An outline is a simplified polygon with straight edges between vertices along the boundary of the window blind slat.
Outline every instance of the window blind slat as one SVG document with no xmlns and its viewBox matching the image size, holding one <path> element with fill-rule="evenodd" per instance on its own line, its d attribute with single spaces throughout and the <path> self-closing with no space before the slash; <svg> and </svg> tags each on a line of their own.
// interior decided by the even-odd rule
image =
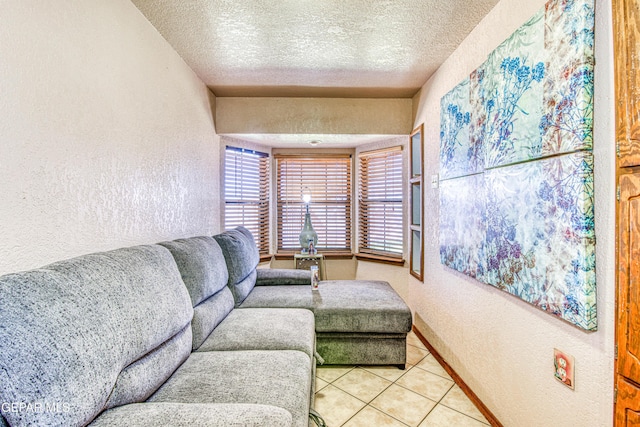
<svg viewBox="0 0 640 427">
<path fill-rule="evenodd" d="M 224 229 L 231 229 L 237 226 L 244 226 L 253 234 L 260 253 L 265 254 L 269 253 L 269 197 L 268 193 L 269 167 L 269 154 L 227 146 L 225 152 L 224 190 L 225 208 Z"/>
<path fill-rule="evenodd" d="M 278 250 L 287 251 L 300 249 L 299 236 L 303 226 L 306 206 L 302 200 L 303 188 L 308 187 L 312 197 L 309 207 L 313 227 L 318 235 L 318 248 L 322 250 L 351 250 L 351 158 L 344 156 L 322 156 L 307 158 L 281 156 L 277 158 L 277 206 L 278 222 L 277 226 Z"/>
<path fill-rule="evenodd" d="M 402 150 L 398 147 L 390 149 L 361 153 L 359 157 L 360 162 L 359 209 L 359 235 L 358 248 L 359 252 L 390 256 L 402 256 L 403 252 L 403 169 Z"/>
</svg>

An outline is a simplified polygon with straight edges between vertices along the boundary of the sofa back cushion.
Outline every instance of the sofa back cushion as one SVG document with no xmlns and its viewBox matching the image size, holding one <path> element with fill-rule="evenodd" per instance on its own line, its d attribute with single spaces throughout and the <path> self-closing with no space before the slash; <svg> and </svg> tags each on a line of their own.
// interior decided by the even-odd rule
<svg viewBox="0 0 640 427">
<path fill-rule="evenodd" d="M 214 237 L 222 249 L 229 274 L 228 285 L 232 292 L 234 297 L 236 306 L 240 305 L 251 291 L 255 285 L 255 271 L 260 259 L 258 250 L 252 235 L 245 227 L 236 227 L 235 229 L 226 231 L 215 236 Z"/>
<path fill-rule="evenodd" d="M 194 315 L 192 325 L 193 337 L 192 348 L 196 351 L 213 330 L 228 314 L 234 308 L 234 299 L 230 290 L 227 286 L 229 277 L 225 258 L 219 245 L 213 237 L 201 236 L 159 243 L 170 251 L 175 260 L 183 280 L 191 297 L 191 301 L 194 308 Z"/>
<path fill-rule="evenodd" d="M 190 354 L 191 344 L 190 322 L 193 312 L 190 299 L 171 254 L 162 246 L 150 245 L 92 254 L 52 264 L 43 268 L 0 277 L 0 397 L 0 401 L 16 405 L 16 410 L 2 411 L 8 425 L 80 426 L 88 423 L 104 409 L 126 403 L 144 401 L 164 382 Z"/>
<path fill-rule="evenodd" d="M 170 251 L 175 260 L 183 280 L 191 297 L 192 305 L 196 306 L 225 287 L 228 281 L 228 273 L 224 256 L 217 242 L 211 237 L 203 236 L 158 243 Z"/>
</svg>

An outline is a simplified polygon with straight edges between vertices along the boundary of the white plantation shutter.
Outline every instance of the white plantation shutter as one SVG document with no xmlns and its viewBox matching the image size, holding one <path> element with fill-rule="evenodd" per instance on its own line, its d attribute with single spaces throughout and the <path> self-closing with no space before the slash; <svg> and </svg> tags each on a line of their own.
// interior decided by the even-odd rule
<svg viewBox="0 0 640 427">
<path fill-rule="evenodd" d="M 313 227 L 318 235 L 318 249 L 325 251 L 351 251 L 351 155 L 288 156 L 276 156 L 277 164 L 277 222 L 278 252 L 300 251 L 299 235 L 304 223 L 305 205 L 302 199 L 302 191 L 307 186 L 311 193 L 310 214 Z"/>
<path fill-rule="evenodd" d="M 366 152 L 359 154 L 360 173 L 359 194 L 359 252 L 385 256 L 402 257 L 403 253 L 403 160 L 401 146 L 388 149 Z"/>
<path fill-rule="evenodd" d="M 255 151 L 227 146 L 225 152 L 224 192 L 225 208 L 225 217 L 224 225 L 225 229 L 231 229 L 237 226 L 242 225 L 251 231 L 255 239 L 260 253 L 269 254 L 269 159 L 268 154 Z"/>
</svg>

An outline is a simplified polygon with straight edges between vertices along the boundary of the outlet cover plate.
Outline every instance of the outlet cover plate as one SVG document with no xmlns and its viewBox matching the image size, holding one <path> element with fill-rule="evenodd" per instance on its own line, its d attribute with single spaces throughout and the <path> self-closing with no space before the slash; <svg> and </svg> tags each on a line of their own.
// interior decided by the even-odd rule
<svg viewBox="0 0 640 427">
<path fill-rule="evenodd" d="M 571 389 L 574 390 L 575 386 L 575 361 L 574 357 L 554 348 L 554 376 L 557 380 Z"/>
</svg>

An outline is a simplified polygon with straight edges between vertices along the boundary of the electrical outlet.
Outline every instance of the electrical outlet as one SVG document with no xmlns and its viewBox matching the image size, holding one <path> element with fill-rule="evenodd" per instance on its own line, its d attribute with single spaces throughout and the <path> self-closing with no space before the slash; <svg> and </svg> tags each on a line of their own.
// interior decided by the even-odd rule
<svg viewBox="0 0 640 427">
<path fill-rule="evenodd" d="M 554 377 L 560 382 L 573 390 L 575 386 L 575 361 L 574 357 L 563 352 L 557 349 L 554 349 Z"/>
</svg>

